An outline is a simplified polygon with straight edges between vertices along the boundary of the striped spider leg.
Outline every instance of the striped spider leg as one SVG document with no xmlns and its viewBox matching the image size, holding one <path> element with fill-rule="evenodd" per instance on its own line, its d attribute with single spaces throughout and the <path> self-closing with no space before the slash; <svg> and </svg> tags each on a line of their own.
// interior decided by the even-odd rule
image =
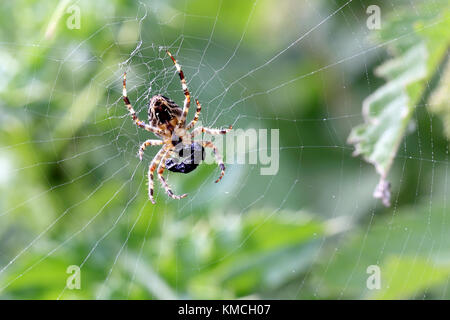
<svg viewBox="0 0 450 320">
<path fill-rule="evenodd" d="M 218 165 L 221 170 L 221 173 L 219 177 L 215 182 L 218 183 L 223 177 L 225 173 L 225 166 L 223 162 L 222 157 L 216 146 L 210 141 L 201 141 L 203 147 L 209 148 L 213 149 L 213 151 L 216 161 Z M 207 133 L 213 135 L 223 135 L 229 132 L 232 128 L 231 124 L 228 129 L 213 129 L 205 127 L 199 127 L 193 130 L 191 134 L 191 138 L 193 138 L 197 135 L 198 135 L 202 133 Z"/>
</svg>

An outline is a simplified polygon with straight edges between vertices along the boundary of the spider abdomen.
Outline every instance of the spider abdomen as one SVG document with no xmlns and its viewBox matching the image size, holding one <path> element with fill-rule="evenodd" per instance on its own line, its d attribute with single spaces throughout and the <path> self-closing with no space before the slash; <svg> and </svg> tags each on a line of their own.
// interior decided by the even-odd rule
<svg viewBox="0 0 450 320">
<path fill-rule="evenodd" d="M 167 159 L 165 163 L 166 167 L 169 171 L 186 174 L 191 172 L 196 169 L 199 164 L 204 160 L 205 156 L 205 151 L 203 146 L 197 142 L 193 142 L 192 144 L 188 145 L 178 144 L 175 150 L 179 154 L 180 159 L 176 159 L 172 158 Z"/>
</svg>

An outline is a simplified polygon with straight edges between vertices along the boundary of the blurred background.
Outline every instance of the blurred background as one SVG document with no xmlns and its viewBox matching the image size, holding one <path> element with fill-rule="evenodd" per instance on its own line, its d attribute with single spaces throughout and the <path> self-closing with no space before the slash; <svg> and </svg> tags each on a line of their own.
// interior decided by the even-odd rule
<svg viewBox="0 0 450 320">
<path fill-rule="evenodd" d="M 0 298 L 4 299 L 209 299 L 237 298 L 306 299 L 348 299 L 449 298 L 448 281 L 450 275 L 449 147 L 445 129 L 448 106 L 432 111 L 424 99 L 417 104 L 388 176 L 392 186 L 391 207 L 386 207 L 372 194 L 380 178 L 372 165 L 353 155 L 354 146 L 346 142 L 352 128 L 364 122 L 361 109 L 364 99 L 385 83 L 373 70 L 421 35 L 417 26 L 442 33 L 437 41 L 448 46 L 448 11 L 443 10 L 443 1 L 293 1 L 250 0 L 246 1 L 33 1 L 1 1 L 0 60 Z M 121 98 L 121 81 L 124 70 L 128 73 L 128 96 L 142 119 L 147 119 L 147 103 L 152 94 L 163 93 L 182 105 L 183 95 L 176 71 L 164 50 L 171 50 L 183 68 L 193 97 L 202 103 L 201 121 L 204 126 L 249 129 L 279 129 L 279 169 L 276 175 L 260 175 L 261 164 L 228 164 L 225 178 L 218 184 L 213 183 L 219 173 L 216 164 L 204 164 L 188 175 L 165 173 L 176 194 L 189 193 L 182 201 L 171 200 L 156 181 L 156 205 L 150 204 L 147 194 L 147 168 L 159 148 L 148 148 L 142 163 L 136 155 L 140 144 L 153 136 L 134 127 Z M 368 28 L 367 6 L 377 4 L 381 11 L 381 31 Z M 367 285 L 368 266 L 378 266 L 381 273 L 381 287 L 370 291 Z M 66 288 L 70 265 L 80 266 L 81 289 Z M 438 65 L 431 85 L 444 79 L 445 64 Z M 259 145 L 249 145 L 244 155 L 265 151 Z"/>
</svg>

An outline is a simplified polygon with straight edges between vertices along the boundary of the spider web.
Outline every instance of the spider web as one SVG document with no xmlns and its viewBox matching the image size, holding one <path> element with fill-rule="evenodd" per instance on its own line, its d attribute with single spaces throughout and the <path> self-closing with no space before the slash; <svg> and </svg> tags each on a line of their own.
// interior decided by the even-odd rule
<svg viewBox="0 0 450 320">
<path fill-rule="evenodd" d="M 5 191 L 0 211 L 3 244 L 0 271 L 0 289 L 4 297 L 20 297 L 21 292 L 44 281 L 44 297 L 63 299 L 80 297 L 77 291 L 66 288 L 67 265 L 79 265 L 83 279 L 83 297 L 100 299 L 144 297 L 163 298 L 214 298 L 217 292 L 199 294 L 199 288 L 184 289 L 184 278 L 197 278 L 212 266 L 227 262 L 252 243 L 252 237 L 278 217 L 287 214 L 323 222 L 329 233 L 317 235 L 306 265 L 292 263 L 287 266 L 293 280 L 282 292 L 254 293 L 256 297 L 310 298 L 327 296 L 328 278 L 334 276 L 340 253 L 349 240 L 346 233 L 354 227 L 361 231 L 363 241 L 351 251 L 355 259 L 340 272 L 344 281 L 333 298 L 357 297 L 366 290 L 364 281 L 355 295 L 351 284 L 366 267 L 363 257 L 366 250 L 372 250 L 372 264 L 381 264 L 389 255 L 390 240 L 398 238 L 402 246 L 397 257 L 435 256 L 443 250 L 447 213 L 448 146 L 434 142 L 435 121 L 424 105 L 417 106 L 414 121 L 424 123 L 405 139 L 396 157 L 392 177 L 394 188 L 392 208 L 385 209 L 371 196 L 377 177 L 370 166 L 352 155 L 353 147 L 345 143 L 351 128 L 363 121 L 360 111 L 362 100 L 380 85 L 369 70 L 385 60 L 386 43 L 374 46 L 365 23 L 367 2 L 354 0 L 325 2 L 308 0 L 275 5 L 269 1 L 255 0 L 242 5 L 221 1 L 208 3 L 207 8 L 184 1 L 169 3 L 157 0 L 138 4 L 129 16 L 115 12 L 109 4 L 101 14 L 102 27 L 92 31 L 88 37 L 56 46 L 41 40 L 34 42 L 0 42 L 0 48 L 12 61 L 16 52 L 32 58 L 44 53 L 45 64 L 52 73 L 43 76 L 38 67 L 32 67 L 31 81 L 21 95 L 22 107 L 11 111 L 4 106 L 3 123 L 21 121 L 24 135 L 1 147 L 2 183 L 11 186 L 27 181 L 21 190 Z M 181 105 L 184 98 L 176 71 L 164 50 L 170 50 L 181 65 L 193 98 L 198 98 L 203 106 L 200 121 L 206 126 L 280 130 L 279 170 L 276 175 L 260 176 L 261 165 L 227 164 L 226 177 L 218 184 L 213 183 L 219 172 L 215 165 L 203 165 L 189 175 L 166 173 L 168 182 L 176 194 L 189 193 L 183 201 L 170 200 L 155 180 L 156 206 L 147 201 L 147 166 L 159 148 L 148 148 L 142 162 L 135 156 L 140 144 L 151 136 L 134 126 L 120 96 L 122 73 L 127 72 L 128 97 L 141 119 L 146 119 L 147 104 L 151 96 L 158 93 L 169 97 Z M 368 245 L 372 229 L 380 219 L 396 220 L 403 205 L 419 206 L 427 201 L 427 233 L 417 236 L 404 224 L 386 224 L 380 243 L 374 248 Z M 231 246 L 215 255 L 208 253 L 212 242 L 219 242 L 241 231 L 243 220 L 255 211 L 262 216 Z M 100 8 L 82 1 L 76 1 L 82 15 Z M 410 181 L 417 183 L 414 195 L 405 195 L 402 191 Z M 36 108 L 37 92 L 45 92 L 47 104 Z M 386 1 L 383 8 L 396 13 L 396 1 Z M 247 148 L 246 155 L 265 151 L 258 145 Z M 435 236 L 435 219 L 442 219 L 442 228 Z M 237 7 L 245 10 L 235 22 L 233 12 Z M 44 150 L 39 156 L 25 152 L 27 148 Z M 321 105 L 320 111 L 312 110 L 309 105 Z M 182 255 L 190 255 L 187 267 Z M 447 285 L 443 285 L 441 297 L 445 297 Z M 443 214 L 434 218 L 438 206 Z M 8 72 L 20 67 L 10 64 Z"/>
</svg>

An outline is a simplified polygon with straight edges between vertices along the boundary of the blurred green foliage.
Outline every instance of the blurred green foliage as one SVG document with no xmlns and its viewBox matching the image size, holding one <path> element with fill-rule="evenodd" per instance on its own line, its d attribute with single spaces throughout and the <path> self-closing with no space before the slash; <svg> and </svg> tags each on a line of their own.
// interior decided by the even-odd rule
<svg viewBox="0 0 450 320">
<path fill-rule="evenodd" d="M 361 109 L 362 101 L 384 83 L 372 71 L 388 59 L 390 45 L 417 41 L 418 30 L 426 30 L 428 38 L 449 39 L 448 19 L 442 18 L 440 1 L 431 1 L 424 9 L 418 1 L 381 1 L 382 24 L 393 33 L 370 31 L 366 25 L 368 1 L 352 1 L 347 4 L 337 1 L 153 1 L 146 3 L 127 1 L 18 1 L 1 2 L 0 57 L 0 297 L 4 299 L 117 299 L 232 298 L 339 299 L 448 298 L 449 254 L 447 230 L 450 225 L 448 203 L 448 144 L 441 119 L 428 112 L 427 101 L 417 103 L 388 175 L 393 184 L 391 208 L 385 208 L 371 196 L 378 179 L 369 164 L 352 156 L 353 148 L 345 142 L 352 128 L 362 122 Z M 147 99 L 153 94 L 162 93 L 181 103 L 183 96 L 175 71 L 163 49 L 170 49 L 181 63 L 192 92 L 203 104 L 201 121 L 208 126 L 220 127 L 231 124 L 236 128 L 280 128 L 280 168 L 276 176 L 260 176 L 260 165 L 228 164 L 226 177 L 217 185 L 213 183 L 218 171 L 215 165 L 202 165 L 190 175 L 169 174 L 169 182 L 176 193 L 189 192 L 189 197 L 181 201 L 170 200 L 157 185 L 156 206 L 147 201 L 146 168 L 156 150 L 149 150 L 141 164 L 136 156 L 137 147 L 149 135 L 134 128 L 121 99 L 121 76 L 127 70 L 129 97 L 144 120 Z M 381 271 L 381 290 L 370 290 L 366 288 L 367 266 L 378 265 Z M 65 289 L 69 265 L 81 266 L 81 290 Z M 81 15 L 80 29 L 69 29 L 66 24 L 72 4 L 79 7 Z M 245 153 L 260 151 L 256 145 Z M 419 96 L 423 88 L 411 88 Z"/>
<path fill-rule="evenodd" d="M 429 101 L 433 111 L 438 106 L 438 113 L 443 113 L 446 122 L 445 110 L 448 106 L 449 97 L 444 90 L 436 90 L 436 83 L 439 83 L 445 67 L 450 48 L 450 3 L 446 1 L 440 1 L 432 4 L 428 2 L 415 4 L 416 15 L 411 18 L 409 10 L 404 7 L 387 19 L 387 23 L 378 34 L 378 42 L 388 42 L 388 48 L 396 58 L 387 61 L 374 71 L 377 75 L 386 79 L 387 83 L 378 89 L 363 101 L 363 111 L 365 123 L 354 128 L 349 137 L 349 142 L 355 144 L 355 154 L 362 154 L 366 160 L 374 165 L 381 178 L 374 196 L 382 199 L 385 205 L 390 206 L 390 188 L 386 180 L 394 158 L 410 123 L 416 104 L 428 104 L 428 97 L 435 91 L 442 91 L 438 99 L 442 101 Z M 444 82 L 441 86 L 449 86 Z M 439 27 L 433 27 L 437 22 Z M 439 10 L 434 9 L 439 6 Z"/>
</svg>

